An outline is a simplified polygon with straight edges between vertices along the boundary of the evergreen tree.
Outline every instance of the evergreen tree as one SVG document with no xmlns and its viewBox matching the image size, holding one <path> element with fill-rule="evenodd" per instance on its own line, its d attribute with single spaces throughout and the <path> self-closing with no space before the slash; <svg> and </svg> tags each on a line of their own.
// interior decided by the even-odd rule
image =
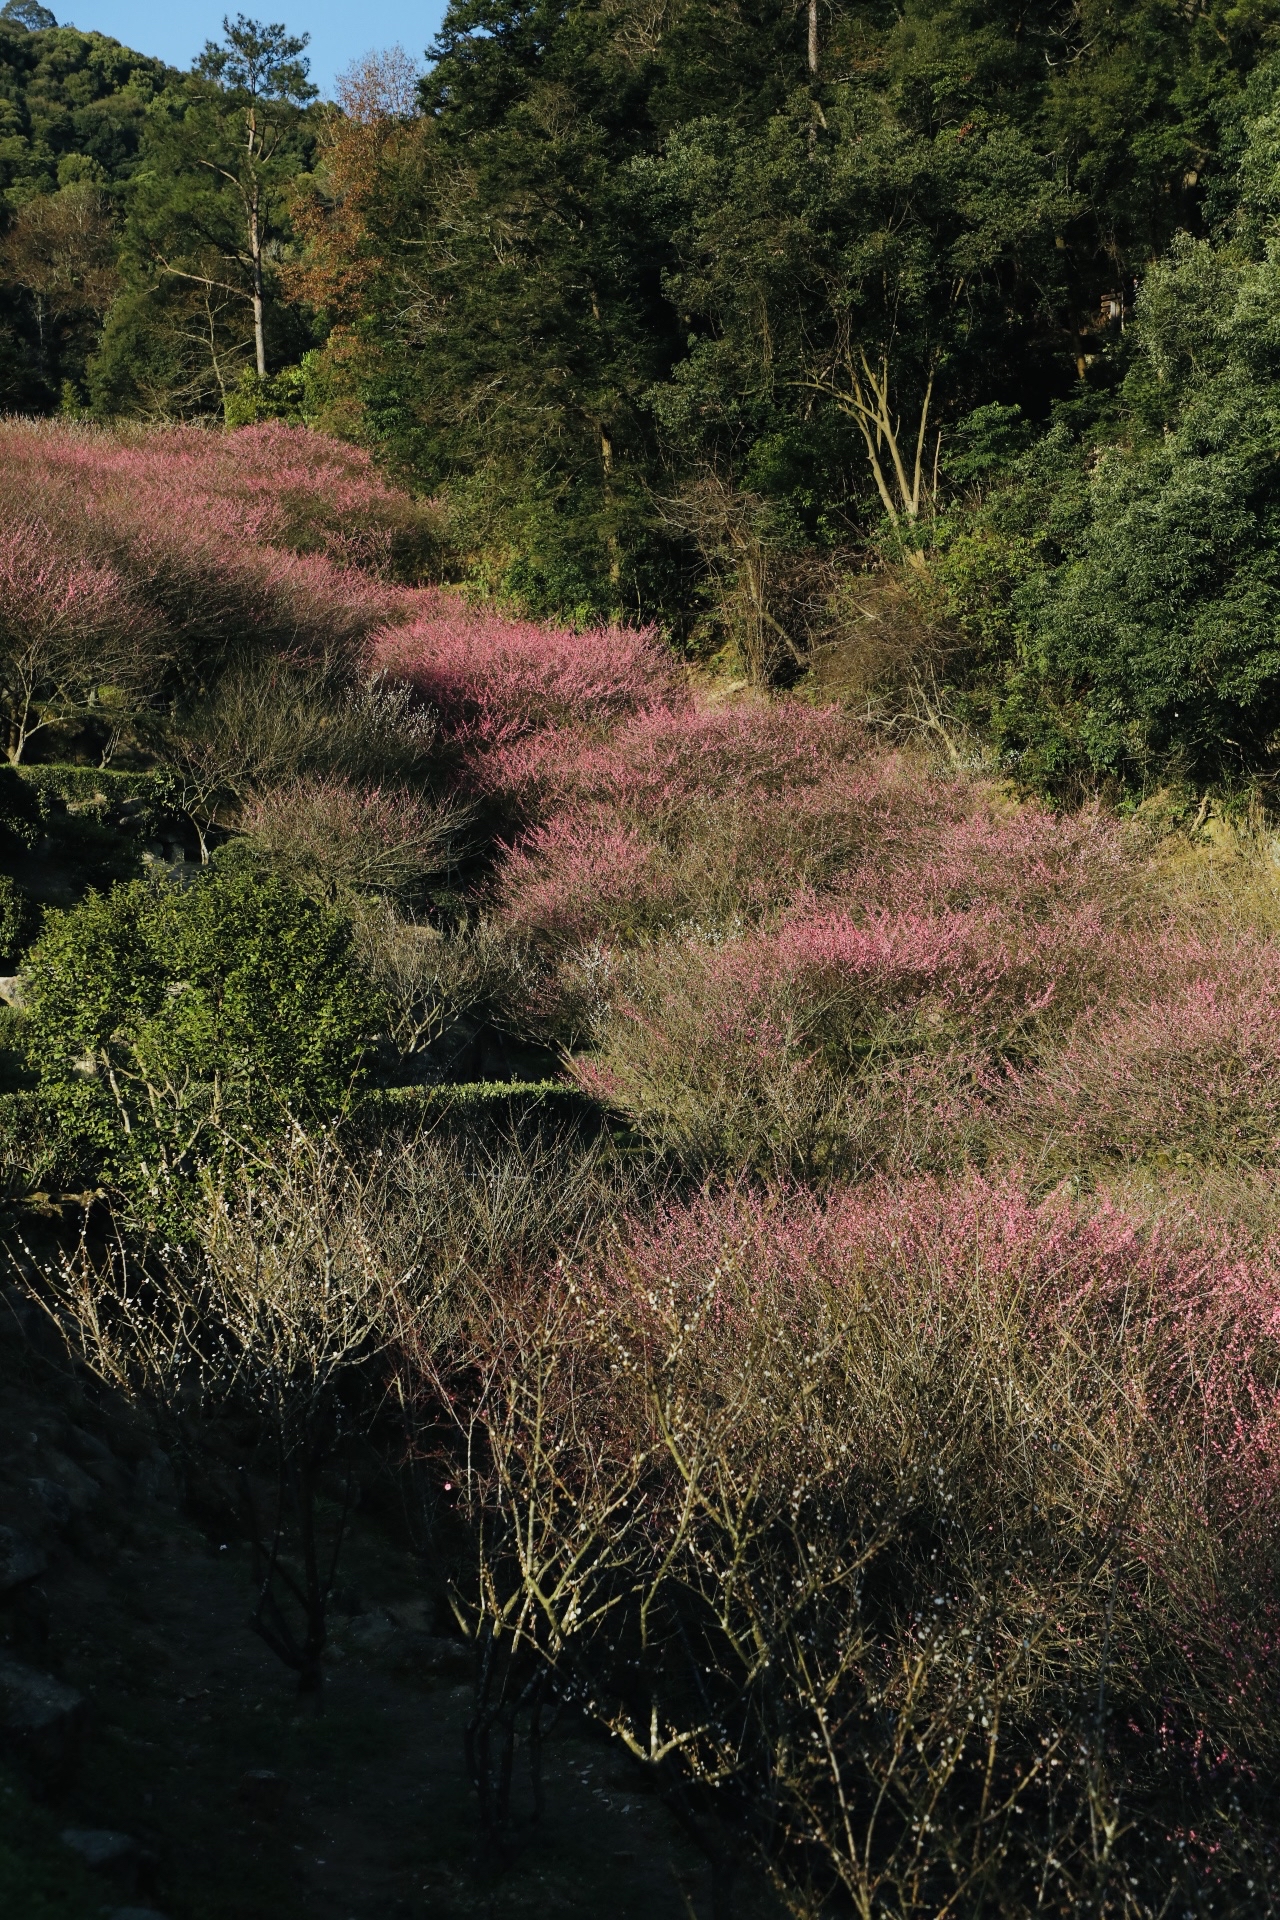
<svg viewBox="0 0 1280 1920">
<path fill-rule="evenodd" d="M 271 362 L 294 361 L 310 342 L 305 326 L 279 294 L 275 266 L 290 242 L 288 199 L 293 183 L 311 162 L 314 140 L 303 38 L 239 17 L 224 22 L 224 43 L 208 45 L 195 73 L 157 98 L 148 113 L 139 168 L 129 184 L 121 262 L 126 285 L 108 320 L 90 381 L 98 410 L 164 417 L 221 407 L 247 361 L 263 379 Z"/>
</svg>

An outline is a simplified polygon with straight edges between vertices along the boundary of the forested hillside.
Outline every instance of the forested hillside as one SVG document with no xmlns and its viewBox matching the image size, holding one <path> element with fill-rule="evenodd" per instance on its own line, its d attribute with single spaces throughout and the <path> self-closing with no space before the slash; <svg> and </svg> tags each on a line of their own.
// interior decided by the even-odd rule
<svg viewBox="0 0 1280 1920">
<path fill-rule="evenodd" d="M 232 18 L 184 73 L 6 0 L 0 316 L 0 1736 L 0 1910 L 56 1920 L 472 1920 L 477 1913 L 649 1920 L 1270 1920 L 1280 1913 L 1280 878 L 1280 15 L 1259 4 L 844 7 L 702 0 L 453 5 L 427 59 L 371 54 L 325 103 L 310 83 L 304 26 Z"/>
<path fill-rule="evenodd" d="M 14 0 L 0 22 L 7 77 L 4 398 L 19 410 L 86 410 L 103 419 L 305 420 L 360 442 L 448 515 L 438 574 L 539 616 L 660 623 L 681 647 L 770 683 L 831 676 L 890 720 L 979 738 L 1029 790 L 1069 800 L 1085 792 L 1235 796 L 1270 792 L 1277 739 L 1274 268 L 1277 24 L 1267 7 L 1170 9 L 1145 0 L 1011 9 L 743 6 L 738 0 L 453 6 L 423 66 L 398 53 L 372 56 L 343 80 L 336 107 L 316 101 L 300 36 L 242 21 L 181 75 Z"/>
</svg>

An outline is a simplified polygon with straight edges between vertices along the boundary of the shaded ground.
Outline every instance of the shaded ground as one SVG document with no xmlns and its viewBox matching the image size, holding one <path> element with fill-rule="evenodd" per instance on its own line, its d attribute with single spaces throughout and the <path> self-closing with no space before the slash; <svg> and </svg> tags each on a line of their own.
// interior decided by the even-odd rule
<svg viewBox="0 0 1280 1920">
<path fill-rule="evenodd" d="M 470 1920 L 470 1916 L 610 1915 L 612 1920 L 683 1920 L 708 1912 L 704 1872 L 657 1803 L 637 1792 L 608 1744 L 575 1725 L 554 1731 L 546 1752 L 546 1821 L 535 1830 L 526 1821 L 516 1862 L 500 1871 L 484 1855 L 460 1755 L 471 1695 L 465 1646 L 431 1634 L 414 1558 L 371 1522 L 359 1529 L 344 1577 L 353 1585 L 337 1625 L 324 1714 L 299 1714 L 290 1676 L 244 1624 L 250 1591 L 244 1552 L 184 1516 L 150 1434 L 84 1397 L 76 1383 L 22 1357 L 10 1327 L 0 1338 L 0 1519 L 48 1557 L 44 1573 L 0 1598 L 0 1651 L 71 1684 L 89 1701 L 89 1725 L 66 1777 L 41 1788 L 31 1832 L 54 1903 L 27 1898 L 31 1920 L 54 1914 L 77 1920 L 139 1903 L 183 1920 Z M 49 1872 L 61 1828 L 119 1831 L 136 1841 L 140 1856 L 111 1873 Z"/>
</svg>

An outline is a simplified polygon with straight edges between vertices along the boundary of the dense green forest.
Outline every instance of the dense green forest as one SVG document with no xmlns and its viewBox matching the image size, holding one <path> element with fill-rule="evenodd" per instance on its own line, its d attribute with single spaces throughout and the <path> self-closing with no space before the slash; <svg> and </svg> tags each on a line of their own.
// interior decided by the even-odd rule
<svg viewBox="0 0 1280 1920">
<path fill-rule="evenodd" d="M 9 408 L 145 420 L 300 419 L 368 444 L 399 478 L 447 507 L 445 575 L 534 614 L 658 623 L 695 655 L 736 660 L 754 679 L 792 681 L 835 660 L 844 688 L 889 715 L 990 742 L 1029 790 L 1268 794 L 1276 771 L 1280 654 L 1276 649 L 1277 219 L 1277 8 L 1155 3 L 813 7 L 704 0 L 453 4 L 423 69 L 398 53 L 368 58 L 324 105 L 307 82 L 304 38 L 242 20 L 183 75 L 15 0 L 0 15 L 5 111 L 0 396 Z"/>
</svg>

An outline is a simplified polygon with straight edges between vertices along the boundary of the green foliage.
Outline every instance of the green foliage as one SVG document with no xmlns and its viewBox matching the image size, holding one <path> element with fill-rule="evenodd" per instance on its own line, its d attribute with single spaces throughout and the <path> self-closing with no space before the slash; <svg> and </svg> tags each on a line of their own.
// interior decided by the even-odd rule
<svg viewBox="0 0 1280 1920">
<path fill-rule="evenodd" d="M 1280 768 L 1280 262 L 1263 233 L 1277 210 L 1274 122 L 1270 108 L 1242 124 L 1236 164 L 1237 212 L 1218 241 L 1181 234 L 1142 281 L 1133 324 L 1116 359 L 1124 377 L 1110 397 L 1100 392 L 1093 407 L 1062 408 L 1056 426 L 1027 452 L 982 466 L 965 445 L 951 471 L 984 491 L 946 518 L 939 531 L 937 568 L 972 644 L 971 687 L 1019 779 L 1030 790 L 1067 797 L 1098 785 L 1137 795 L 1164 781 L 1229 789 L 1247 782 L 1273 783 Z M 1254 79 L 1254 97 L 1265 95 L 1261 71 Z"/>
<path fill-rule="evenodd" d="M 296 1118 L 315 1121 L 337 1114 L 357 1085 L 378 1012 L 353 972 L 351 924 L 251 860 L 224 856 L 187 889 L 138 881 L 89 896 L 73 910 L 51 913 L 25 965 L 29 1015 L 24 1041 L 44 1097 L 66 1135 L 136 1205 L 157 1204 L 165 1175 L 183 1175 L 219 1156 L 229 1141 L 248 1146 Z"/>
<path fill-rule="evenodd" d="M 9 875 L 0 873 L 0 959 L 15 960 L 34 932 L 36 919 L 31 902 Z"/>
<path fill-rule="evenodd" d="M 148 105 L 172 76 L 162 62 L 131 51 L 110 38 L 39 20 L 48 10 L 29 4 L 0 10 L 0 405 L 10 409 L 53 410 L 67 381 L 79 397 L 95 332 L 110 297 L 115 241 L 111 196 L 135 169 Z"/>
<path fill-rule="evenodd" d="M 149 103 L 174 75 L 162 62 L 133 51 L 103 34 L 56 26 L 29 30 L 7 12 L 0 14 L 0 185 L 10 206 L 16 208 L 34 194 L 51 193 L 71 177 L 85 177 L 85 163 L 91 163 L 95 177 L 110 183 L 125 179 L 136 165 L 144 120 Z"/>
<path fill-rule="evenodd" d="M 385 60 L 347 81 L 340 112 L 314 104 L 302 38 L 238 15 L 184 76 L 28 14 L 0 17 L 0 89 L 12 106 L 0 167 L 14 222 L 3 244 L 28 331 L 0 332 L 0 378 L 23 403 L 153 419 L 222 415 L 228 425 L 313 421 L 368 440 L 413 486 L 445 502 L 449 548 L 429 556 L 480 594 L 540 616 L 654 618 L 707 654 L 733 639 L 760 671 L 801 672 L 805 647 L 847 628 L 848 581 L 871 557 L 932 566 L 949 602 L 953 691 L 1029 788 L 1059 793 L 1271 778 L 1280 725 L 1275 632 L 1276 180 L 1280 157 L 1279 0 L 1171 12 L 1158 0 L 957 9 L 947 0 L 821 13 L 813 68 L 803 11 L 777 0 L 682 0 L 656 17 L 642 0 L 456 0 L 421 79 Z M 25 361 L 41 315 L 39 381 Z"/>
<path fill-rule="evenodd" d="M 45 828 L 39 796 L 28 781 L 12 767 L 4 766 L 0 768 L 0 852 L 11 857 L 32 850 Z"/>
<path fill-rule="evenodd" d="M 144 773 L 74 764 L 34 763 L 9 771 L 15 793 L 25 796 L 25 804 L 34 810 L 34 816 L 46 822 L 58 812 L 60 805 L 94 821 L 115 823 L 123 808 L 134 831 L 149 838 L 172 813 L 172 777 L 163 767 Z"/>
<path fill-rule="evenodd" d="M 308 390 L 307 363 L 315 355 L 307 354 L 300 365 L 282 369 L 278 374 L 259 377 L 255 368 L 247 366 L 243 368 L 233 388 L 227 392 L 224 405 L 224 419 L 228 429 L 247 426 L 271 419 L 279 419 L 295 425 L 307 424 L 312 411 Z"/>
<path fill-rule="evenodd" d="M 886 510 L 902 517 L 897 544 L 918 549 L 917 501 L 904 508 L 882 430 L 872 435 L 887 487 L 874 474 L 855 389 L 876 369 L 909 472 L 927 396 L 921 492 L 929 493 L 939 453 L 950 450 L 954 486 L 987 482 L 1110 346 L 1099 305 L 1186 226 L 1203 229 L 1203 188 L 1277 22 L 1274 4 L 1173 16 L 1150 0 L 1106 6 L 964 9 L 918 0 L 889 15 L 863 8 L 820 17 L 817 71 L 809 71 L 803 10 L 687 0 L 656 19 L 635 0 L 604 11 L 577 0 L 465 0 L 449 9 L 415 119 L 399 104 L 381 121 L 352 96 L 359 125 L 327 134 L 307 231 L 323 240 L 315 295 L 340 324 L 323 358 L 358 427 L 428 488 L 447 488 L 460 560 L 480 587 L 541 612 L 639 611 L 685 625 L 700 568 L 719 589 L 741 585 L 696 529 L 707 487 L 775 516 L 795 549 L 827 553 L 876 535 Z"/>
<path fill-rule="evenodd" d="M 93 405 L 99 413 L 168 417 L 221 411 L 254 354 L 255 300 L 260 294 L 267 363 L 294 362 L 312 341 L 300 314 L 279 298 L 276 270 L 290 243 L 287 197 L 292 183 L 311 163 L 314 137 L 305 108 L 292 98 L 248 98 L 236 86 L 223 87 L 215 77 L 190 76 L 157 97 L 147 115 L 138 169 L 129 184 L 120 254 L 124 288 L 109 316 L 88 378 Z"/>
</svg>

